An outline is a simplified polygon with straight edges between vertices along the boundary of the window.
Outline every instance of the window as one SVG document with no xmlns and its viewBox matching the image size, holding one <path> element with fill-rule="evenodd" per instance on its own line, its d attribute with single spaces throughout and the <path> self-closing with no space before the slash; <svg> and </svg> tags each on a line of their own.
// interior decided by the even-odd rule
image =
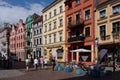
<svg viewBox="0 0 120 80">
<path fill-rule="evenodd" d="M 106 10 L 103 10 L 99 12 L 99 16 L 100 18 L 104 18 L 106 15 Z"/>
<path fill-rule="evenodd" d="M 68 25 L 72 25 L 72 17 L 69 17 L 68 20 Z"/>
<path fill-rule="evenodd" d="M 54 9 L 54 16 L 56 16 L 56 9 Z"/>
<path fill-rule="evenodd" d="M 51 22 L 49 25 L 49 31 L 51 31 Z"/>
<path fill-rule="evenodd" d="M 45 25 L 45 32 L 47 32 L 47 25 Z"/>
<path fill-rule="evenodd" d="M 51 11 L 49 14 L 49 18 L 51 18 Z"/>
<path fill-rule="evenodd" d="M 120 21 L 112 23 L 113 28 L 112 26 L 112 28 L 114 32 L 119 33 L 120 33 Z"/>
<path fill-rule="evenodd" d="M 90 27 L 86 27 L 88 28 L 85 28 L 85 36 L 88 37 L 90 36 Z"/>
<path fill-rule="evenodd" d="M 47 15 L 45 15 L 45 22 L 47 19 Z"/>
<path fill-rule="evenodd" d="M 100 26 L 100 34 L 101 40 L 105 40 L 106 39 L 105 35 L 106 37 L 106 27 L 107 26 L 104 25 Z"/>
<path fill-rule="evenodd" d="M 63 19 L 59 19 L 59 25 L 62 26 L 63 26 Z"/>
<path fill-rule="evenodd" d="M 80 4 L 80 0 L 76 0 L 76 5 L 79 5 Z"/>
<path fill-rule="evenodd" d="M 88 11 L 85 11 L 85 20 L 89 20 L 90 18 L 90 10 L 86 10 Z"/>
<path fill-rule="evenodd" d="M 36 40 L 34 38 L 34 45 L 36 45 Z"/>
<path fill-rule="evenodd" d="M 80 31 L 78 30 L 76 30 L 76 36 L 77 38 L 80 34 Z"/>
<path fill-rule="evenodd" d="M 37 46 L 39 44 L 39 40 L 37 38 Z"/>
<path fill-rule="evenodd" d="M 76 24 L 79 24 L 80 22 L 80 13 L 76 14 Z"/>
<path fill-rule="evenodd" d="M 62 31 L 60 31 L 59 34 L 59 40 L 61 43 L 62 39 Z"/>
<path fill-rule="evenodd" d="M 52 29 L 56 29 L 56 21 L 54 21 L 54 28 Z"/>
<path fill-rule="evenodd" d="M 45 36 L 45 44 L 47 44 L 47 36 Z"/>
<path fill-rule="evenodd" d="M 84 2 L 87 2 L 89 0 L 84 0 Z"/>
<path fill-rule="evenodd" d="M 72 3 L 69 3 L 68 5 L 68 9 L 72 8 Z"/>
<path fill-rule="evenodd" d="M 42 32 L 40 27 L 40 29 L 40 35 Z"/>
<path fill-rule="evenodd" d="M 34 35 L 36 35 L 36 31 L 34 31 Z"/>
<path fill-rule="evenodd" d="M 60 13 L 64 12 L 63 11 L 63 9 L 61 5 L 59 8 L 60 9 Z"/>
<path fill-rule="evenodd" d="M 113 14 L 115 14 L 120 13 L 120 4 L 118 5 L 117 5 L 113 7 L 112 8 Z"/>
<path fill-rule="evenodd" d="M 28 40 L 27 45 L 28 46 L 30 46 L 30 42 Z M 18 47 L 18 44 L 17 45 Z"/>
<path fill-rule="evenodd" d="M 39 30 L 37 30 L 37 34 L 39 34 Z"/>
<path fill-rule="evenodd" d="M 51 43 L 51 35 L 49 35 L 49 43 Z"/>
<path fill-rule="evenodd" d="M 41 38 L 39 38 L 40 42 L 41 45 L 42 43 Z"/>
<path fill-rule="evenodd" d="M 54 44 L 56 41 L 56 33 L 53 34 L 54 38 Z"/>
</svg>

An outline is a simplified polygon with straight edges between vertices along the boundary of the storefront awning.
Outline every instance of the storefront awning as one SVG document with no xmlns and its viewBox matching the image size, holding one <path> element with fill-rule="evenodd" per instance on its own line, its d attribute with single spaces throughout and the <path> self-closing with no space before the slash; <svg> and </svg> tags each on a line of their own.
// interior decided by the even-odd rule
<svg viewBox="0 0 120 80">
<path fill-rule="evenodd" d="M 70 50 L 70 52 L 91 52 L 91 50 L 85 49 L 78 49 L 74 50 Z"/>
</svg>

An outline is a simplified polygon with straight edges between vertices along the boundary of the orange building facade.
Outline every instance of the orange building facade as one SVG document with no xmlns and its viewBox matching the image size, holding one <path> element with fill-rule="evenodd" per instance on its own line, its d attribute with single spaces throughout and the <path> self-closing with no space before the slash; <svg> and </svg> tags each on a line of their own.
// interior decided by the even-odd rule
<svg viewBox="0 0 120 80">
<path fill-rule="evenodd" d="M 72 60 L 76 61 L 76 63 L 82 62 L 93 63 L 95 59 L 94 58 L 95 51 L 94 48 L 95 47 L 94 44 L 94 0 L 66 0 L 65 5 L 65 7 L 66 11 L 65 9 L 66 23 L 66 55 L 67 61 L 74 61 Z M 71 50 L 76 50 L 78 49 L 82 49 L 87 50 L 89 51 L 85 51 L 75 52 Z"/>
</svg>

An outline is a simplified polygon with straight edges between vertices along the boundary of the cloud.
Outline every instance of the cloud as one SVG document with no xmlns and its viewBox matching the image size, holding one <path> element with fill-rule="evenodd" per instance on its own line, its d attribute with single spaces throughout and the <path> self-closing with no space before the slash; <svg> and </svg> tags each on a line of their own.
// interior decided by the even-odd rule
<svg viewBox="0 0 120 80">
<path fill-rule="evenodd" d="M 40 15 L 43 14 L 41 12 L 44 7 L 42 4 L 36 3 L 31 3 L 33 4 L 27 3 L 26 6 L 27 4 L 27 9 L 26 7 L 16 6 L 10 4 L 2 0 L 0 0 L 0 12 L 1 10 L 0 15 L 0 25 L 1 25 L 5 22 L 7 22 L 11 24 L 15 24 L 18 23 L 19 19 L 23 19 L 25 23 L 25 19 L 26 19 L 28 15 L 33 15 L 31 14 L 36 13 Z"/>
</svg>

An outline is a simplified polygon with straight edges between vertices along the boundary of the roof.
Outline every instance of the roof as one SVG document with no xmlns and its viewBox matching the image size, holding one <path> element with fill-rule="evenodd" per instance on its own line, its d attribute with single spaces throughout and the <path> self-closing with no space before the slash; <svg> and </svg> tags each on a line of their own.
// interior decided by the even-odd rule
<svg viewBox="0 0 120 80">
<path fill-rule="evenodd" d="M 42 10 L 43 13 L 47 11 L 47 10 L 51 8 L 61 1 L 63 0 L 54 0 L 54 2 L 53 2 L 46 7 Z"/>
<path fill-rule="evenodd" d="M 33 24 L 40 21 L 43 21 L 43 16 L 42 15 L 40 16 L 35 19 L 34 18 Z"/>
</svg>

